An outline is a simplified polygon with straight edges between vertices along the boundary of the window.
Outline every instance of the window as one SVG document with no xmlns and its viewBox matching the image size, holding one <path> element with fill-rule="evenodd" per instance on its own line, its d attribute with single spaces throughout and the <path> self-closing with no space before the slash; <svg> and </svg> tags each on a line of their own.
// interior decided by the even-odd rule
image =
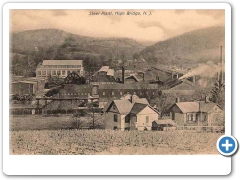
<svg viewBox="0 0 240 180">
<path fill-rule="evenodd" d="M 136 92 L 134 92 L 134 95 L 136 95 Z"/>
<path fill-rule="evenodd" d="M 130 116 L 128 115 L 126 116 L 125 117 L 125 123 L 130 123 Z"/>
<path fill-rule="evenodd" d="M 58 75 L 62 74 L 61 73 L 58 69 L 57 74 Z"/>
<path fill-rule="evenodd" d="M 114 95 L 114 92 L 112 92 L 112 95 Z"/>
<path fill-rule="evenodd" d="M 117 126 L 114 126 L 114 130 L 118 130 Z"/>
<path fill-rule="evenodd" d="M 80 70 L 77 70 L 77 74 L 80 74 Z"/>
<path fill-rule="evenodd" d="M 62 70 L 62 75 L 65 75 L 65 70 Z"/>
<path fill-rule="evenodd" d="M 191 115 L 188 115 L 188 119 L 189 121 L 193 121 L 193 114 L 189 114 Z"/>
<path fill-rule="evenodd" d="M 41 75 L 41 71 L 38 71 L 37 74 L 40 75 Z"/>
<path fill-rule="evenodd" d="M 114 122 L 118 122 L 118 118 L 117 114 L 114 114 Z"/>
<path fill-rule="evenodd" d="M 42 75 L 46 76 L 46 71 L 42 71 Z"/>
<path fill-rule="evenodd" d="M 130 127 L 128 127 L 124 129 L 126 130 L 124 131 L 129 131 L 130 129 Z"/>
<path fill-rule="evenodd" d="M 67 75 L 71 74 L 70 73 L 69 69 L 67 72 Z"/>
<path fill-rule="evenodd" d="M 154 91 L 152 94 L 154 95 Z"/>
<path fill-rule="evenodd" d="M 47 75 L 51 75 L 51 71 L 47 71 Z"/>
<path fill-rule="evenodd" d="M 52 71 L 52 75 L 56 75 L 56 71 L 54 71 L 56 70 Z"/>
<path fill-rule="evenodd" d="M 122 92 L 120 90 L 120 95 L 122 95 Z"/>
<path fill-rule="evenodd" d="M 146 123 L 149 123 L 149 116 L 146 116 Z"/>
<path fill-rule="evenodd" d="M 103 96 L 105 96 L 105 92 L 103 92 Z"/>
</svg>

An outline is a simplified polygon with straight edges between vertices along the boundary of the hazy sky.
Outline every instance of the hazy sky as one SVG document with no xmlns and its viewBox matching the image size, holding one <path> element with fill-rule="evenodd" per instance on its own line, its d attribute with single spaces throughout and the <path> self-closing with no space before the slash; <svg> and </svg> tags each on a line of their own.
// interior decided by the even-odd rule
<svg viewBox="0 0 240 180">
<path fill-rule="evenodd" d="M 143 15 L 143 10 L 138 11 L 142 13 L 142 16 L 115 15 L 115 11 L 109 10 L 98 10 L 101 14 L 102 11 L 113 12 L 113 15 L 89 15 L 89 10 L 11 10 L 10 19 L 10 27 L 11 31 L 19 31 L 50 28 L 55 28 L 76 34 L 87 36 L 104 37 L 126 37 L 135 39 L 141 41 L 157 41 L 164 40 L 188 31 L 213 26 L 224 26 L 225 20 L 224 10 L 145 10 L 149 14 L 153 15 Z M 118 10 L 126 12 L 127 14 L 127 10 Z M 136 11 L 138 10 L 128 10 L 131 11 Z M 96 12 L 97 10 L 90 10 Z"/>
</svg>

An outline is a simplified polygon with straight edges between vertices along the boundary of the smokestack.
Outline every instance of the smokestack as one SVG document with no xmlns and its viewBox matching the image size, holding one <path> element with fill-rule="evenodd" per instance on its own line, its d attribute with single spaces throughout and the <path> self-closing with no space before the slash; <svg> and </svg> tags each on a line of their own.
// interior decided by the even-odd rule
<svg viewBox="0 0 240 180">
<path fill-rule="evenodd" d="M 145 73 L 143 71 L 143 83 L 145 80 Z"/>
<path fill-rule="evenodd" d="M 179 103 L 180 102 L 180 98 L 178 96 L 176 99 L 176 103 Z"/>
<path fill-rule="evenodd" d="M 122 82 L 124 85 L 125 81 L 125 70 L 123 66 L 122 67 Z"/>
<path fill-rule="evenodd" d="M 222 51 L 222 46 L 220 46 L 220 61 L 222 66 L 221 73 L 221 79 L 220 80 L 222 84 L 224 80 L 223 74 L 224 70 L 223 62 Z"/>
</svg>

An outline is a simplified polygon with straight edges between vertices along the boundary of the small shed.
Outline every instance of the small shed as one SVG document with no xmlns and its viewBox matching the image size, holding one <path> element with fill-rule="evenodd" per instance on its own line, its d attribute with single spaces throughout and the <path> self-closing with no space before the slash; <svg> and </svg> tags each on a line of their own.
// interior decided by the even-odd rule
<svg viewBox="0 0 240 180">
<path fill-rule="evenodd" d="M 162 120 L 156 120 L 152 122 L 152 130 L 164 131 L 169 130 L 175 130 L 176 128 L 176 123 L 175 123 L 170 119 L 164 119 Z"/>
</svg>

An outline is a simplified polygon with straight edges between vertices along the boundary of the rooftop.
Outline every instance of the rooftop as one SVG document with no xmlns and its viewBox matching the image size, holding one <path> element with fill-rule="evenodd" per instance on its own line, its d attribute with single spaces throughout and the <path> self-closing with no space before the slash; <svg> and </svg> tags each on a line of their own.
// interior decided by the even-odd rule
<svg viewBox="0 0 240 180">
<path fill-rule="evenodd" d="M 124 89 L 144 89 L 144 86 L 141 84 L 140 83 L 128 84 L 114 83 L 116 84 L 101 84 L 99 85 L 99 89 L 103 89 L 101 90 L 108 89 L 119 89 L 117 90 Z M 148 84 L 147 87 L 147 89 L 158 89 L 158 85 L 154 84 Z"/>
<path fill-rule="evenodd" d="M 43 60 L 42 66 L 43 65 L 82 65 L 83 60 Z"/>
<path fill-rule="evenodd" d="M 158 125 L 162 125 L 169 124 L 173 126 L 174 126 L 177 124 L 175 123 L 170 119 L 165 119 L 163 120 L 155 120 L 155 121 Z"/>
<path fill-rule="evenodd" d="M 182 102 L 176 103 L 176 104 L 183 113 L 194 112 L 207 112 L 211 111 L 214 106 L 218 104 L 216 104 L 211 102 L 200 101 L 202 102 Z"/>
</svg>

